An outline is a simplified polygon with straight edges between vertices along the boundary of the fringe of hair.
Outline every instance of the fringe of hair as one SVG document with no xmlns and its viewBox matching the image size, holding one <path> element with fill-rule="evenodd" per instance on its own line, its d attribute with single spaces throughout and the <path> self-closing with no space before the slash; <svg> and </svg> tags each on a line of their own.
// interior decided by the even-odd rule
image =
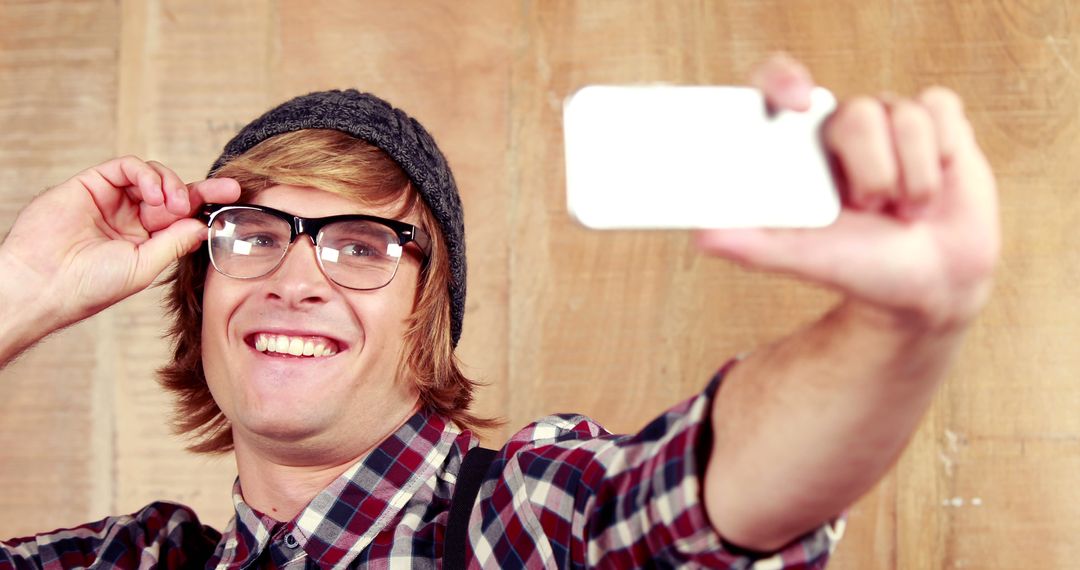
<svg viewBox="0 0 1080 570">
<path fill-rule="evenodd" d="M 402 169 L 382 150 L 366 142 L 337 131 L 312 129 L 283 134 L 266 140 L 220 168 L 213 176 L 235 178 L 242 188 L 240 201 L 249 201 L 268 187 L 283 184 L 319 188 L 372 206 L 387 206 L 405 198 L 397 216 L 418 212 L 421 227 L 432 237 L 431 253 L 422 268 L 414 307 L 404 339 L 404 350 L 397 373 L 399 381 L 413 381 L 424 406 L 467 429 L 482 430 L 500 426 L 502 421 L 478 416 L 469 411 L 479 383 L 465 376 L 453 351 L 450 332 L 449 261 L 445 239 L 438 224 Z M 173 360 L 158 371 L 159 383 L 177 397 L 173 421 L 174 431 L 190 438 L 189 451 L 218 454 L 233 450 L 232 428 L 210 393 L 202 365 L 201 335 L 203 289 L 210 261 L 205 246 L 180 260 L 163 284 L 167 286 L 166 309 L 172 320 L 167 334 L 173 344 Z"/>
</svg>

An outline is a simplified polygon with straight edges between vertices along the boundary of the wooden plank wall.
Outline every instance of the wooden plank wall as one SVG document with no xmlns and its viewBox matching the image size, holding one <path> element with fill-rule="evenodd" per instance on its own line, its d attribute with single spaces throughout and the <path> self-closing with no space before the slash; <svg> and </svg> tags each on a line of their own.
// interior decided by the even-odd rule
<svg viewBox="0 0 1080 570">
<path fill-rule="evenodd" d="M 907 93 L 940 82 L 964 95 L 974 125 L 999 177 L 1006 243 L 995 297 L 974 330 L 956 368 L 896 469 L 851 511 L 848 536 L 836 556 L 834 568 L 1062 568 L 1075 566 L 1080 518 L 1080 390 L 1074 377 L 1080 366 L 1079 226 L 1080 136 L 1076 113 L 1080 107 L 1080 10 L 1070 1 L 676 1 L 279 1 L 0 0 L 0 228 L 7 228 L 32 195 L 88 166 L 127 152 L 164 161 L 188 180 L 199 178 L 234 130 L 275 103 L 308 90 L 353 86 L 380 94 L 422 120 L 437 137 L 454 167 L 467 209 L 470 272 L 468 314 L 459 356 L 489 385 L 480 396 L 479 410 L 507 418 L 508 428 L 489 435 L 492 445 L 531 418 L 554 411 L 585 411 L 616 431 L 632 430 L 664 408 L 696 392 L 724 360 L 812 319 L 834 301 L 832 294 L 780 278 L 750 273 L 694 253 L 683 233 L 592 233 L 578 228 L 564 212 L 560 106 L 566 94 L 593 82 L 739 83 L 766 54 L 783 48 L 810 64 L 818 79 L 841 96 L 888 91 Z M 19 535 L 133 510 L 157 498 L 191 503 L 207 523 L 222 527 L 230 515 L 231 458 L 191 457 L 166 427 L 170 403 L 153 382 L 153 372 L 167 357 L 159 290 L 150 290 L 49 339 L 0 374 L 0 536 Z"/>
</svg>

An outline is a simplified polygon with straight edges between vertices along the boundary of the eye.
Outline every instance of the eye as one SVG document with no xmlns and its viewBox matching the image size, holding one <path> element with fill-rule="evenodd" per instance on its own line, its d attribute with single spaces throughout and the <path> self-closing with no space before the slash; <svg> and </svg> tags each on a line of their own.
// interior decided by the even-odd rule
<svg viewBox="0 0 1080 570">
<path fill-rule="evenodd" d="M 324 248 L 335 251 L 332 262 L 351 263 L 361 266 L 373 264 L 383 265 L 390 257 L 389 247 L 396 244 L 397 239 L 390 229 L 377 223 L 366 220 L 336 222 L 325 227 L 320 231 L 317 241 Z"/>
<path fill-rule="evenodd" d="M 244 237 L 242 240 L 248 242 L 252 246 L 258 248 L 275 248 L 279 246 L 276 238 L 273 234 L 254 234 Z"/>
<path fill-rule="evenodd" d="M 351 243 L 346 245 L 339 250 L 342 255 L 357 257 L 369 257 L 382 255 L 382 252 L 369 243 L 360 242 L 356 243 Z"/>
</svg>

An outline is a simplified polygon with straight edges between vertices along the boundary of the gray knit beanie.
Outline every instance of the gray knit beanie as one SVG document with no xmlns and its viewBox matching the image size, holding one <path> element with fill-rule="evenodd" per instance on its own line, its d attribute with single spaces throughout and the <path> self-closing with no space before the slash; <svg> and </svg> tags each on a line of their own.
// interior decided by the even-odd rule
<svg viewBox="0 0 1080 570">
<path fill-rule="evenodd" d="M 268 138 L 284 133 L 307 129 L 328 129 L 337 130 L 366 141 L 381 149 L 397 162 L 408 176 L 440 225 L 447 244 L 451 273 L 448 287 L 451 303 L 451 327 L 452 345 L 456 346 L 461 335 L 466 289 L 466 265 L 463 212 L 455 181 L 445 158 L 428 132 L 415 120 L 376 96 L 350 89 L 317 92 L 295 98 L 272 109 L 243 128 L 225 147 L 222 154 L 209 170 L 211 176 L 228 161 L 242 154 Z"/>
</svg>

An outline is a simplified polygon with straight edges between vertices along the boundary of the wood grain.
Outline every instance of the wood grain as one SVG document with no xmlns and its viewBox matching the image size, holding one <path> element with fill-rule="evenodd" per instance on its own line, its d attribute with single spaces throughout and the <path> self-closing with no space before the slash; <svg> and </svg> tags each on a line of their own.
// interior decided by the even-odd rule
<svg viewBox="0 0 1080 570">
<path fill-rule="evenodd" d="M 271 8 L 262 2 L 231 3 L 227 6 L 217 2 L 130 2 L 124 2 L 120 78 L 121 89 L 117 154 L 132 154 L 161 161 L 187 180 L 201 179 L 223 145 L 247 119 L 261 113 L 272 101 L 268 88 L 273 76 L 273 43 L 276 27 Z M 163 289 L 153 288 L 134 297 L 112 311 L 111 329 L 103 341 L 111 341 L 116 456 L 114 468 L 117 489 L 114 512 L 131 512 L 154 500 L 167 499 L 192 506 L 204 522 L 221 529 L 232 515 L 231 485 L 236 473 L 231 457 L 216 458 L 195 456 L 182 451 L 186 442 L 170 434 L 171 398 L 156 385 L 155 371 L 169 357 L 169 347 L 163 336 L 167 324 L 161 315 Z"/>
<path fill-rule="evenodd" d="M 112 2 L 73 2 L 5 3 L 0 10 L 0 166 L 0 226 L 5 234 L 19 209 L 43 189 L 111 156 L 116 135 L 115 116 L 118 37 L 113 33 L 121 17 Z M 8 536 L 86 522 L 108 508 L 114 487 L 109 476 L 113 458 L 112 454 L 108 386 L 97 372 L 101 357 L 96 341 L 103 319 L 92 319 L 46 340 L 0 373 L 6 396 L 0 400 L 0 445 L 6 452 L 0 464 L 0 488 L 4 489 L 0 517 L 0 534 Z"/>
<path fill-rule="evenodd" d="M 470 274 L 465 332 L 458 353 L 476 376 L 491 383 L 479 396 L 478 410 L 507 419 L 507 426 L 486 436 L 491 446 L 538 415 L 561 411 L 587 412 L 615 431 L 635 430 L 666 407 L 697 392 L 724 361 L 813 319 L 836 300 L 832 293 L 778 277 L 749 272 L 695 254 L 683 232 L 598 233 L 582 230 L 566 215 L 563 197 L 561 103 L 568 94 L 588 83 L 739 83 L 770 51 L 787 50 L 808 64 L 819 81 L 841 96 L 888 91 L 909 94 L 936 83 L 950 86 L 964 97 L 973 126 L 998 175 L 1005 245 L 994 298 L 972 331 L 956 366 L 896 469 L 850 511 L 847 537 L 835 555 L 833 568 L 1065 568 L 1079 556 L 1080 497 L 1074 484 L 1080 458 L 1079 367 L 1080 200 L 1080 135 L 1080 9 L 1059 1 L 941 2 L 724 0 L 347 2 L 16 1 L 1 0 L 0 10 L 0 229 L 40 190 L 108 157 L 129 152 L 163 161 L 189 180 L 200 178 L 228 138 L 248 120 L 285 98 L 317 89 L 354 87 L 379 94 L 418 118 L 432 131 L 451 161 L 466 205 Z M 204 521 L 220 528 L 230 515 L 231 460 L 191 457 L 168 431 L 169 398 L 158 389 L 152 373 L 169 356 L 156 288 L 48 340 L 0 373 L 7 395 L 0 403 L 0 488 L 0 536 L 18 535 L 135 509 L 153 499 L 171 499 L 194 505 Z"/>
</svg>

